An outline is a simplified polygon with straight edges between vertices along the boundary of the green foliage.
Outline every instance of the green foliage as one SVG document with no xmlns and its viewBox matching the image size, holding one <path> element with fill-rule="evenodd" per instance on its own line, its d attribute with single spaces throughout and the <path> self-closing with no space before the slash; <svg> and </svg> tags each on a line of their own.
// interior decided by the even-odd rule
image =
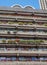
<svg viewBox="0 0 47 65">
<path fill-rule="evenodd" d="M 2 43 L 6 43 L 6 39 L 5 41 L 3 38 Z"/>
</svg>

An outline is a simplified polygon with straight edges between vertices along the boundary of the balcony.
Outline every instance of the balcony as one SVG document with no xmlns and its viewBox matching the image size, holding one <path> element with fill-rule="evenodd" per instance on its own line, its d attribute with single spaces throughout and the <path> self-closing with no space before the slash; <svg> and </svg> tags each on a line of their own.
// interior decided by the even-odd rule
<svg viewBox="0 0 47 65">
<path fill-rule="evenodd" d="M 34 30 L 29 31 L 27 30 L 28 31 L 24 30 L 26 31 L 20 30 L 12 30 L 14 29 L 10 30 L 9 29 L 7 30 L 3 30 L 5 29 L 1 30 L 0 29 L 0 34 L 21 34 L 32 35 L 47 35 L 47 32 L 39 30 L 35 31 L 37 30 L 34 31 Z"/>
<path fill-rule="evenodd" d="M 41 35 L 47 36 L 47 33 L 43 32 L 31 32 L 33 31 L 29 32 L 18 31 L 16 34 L 17 35 L 28 35 L 26 36 L 30 35 L 28 36 L 35 35 L 33 36 L 37 35 L 36 36 L 38 35 L 43 36 Z"/>
<path fill-rule="evenodd" d="M 22 50 L 24 51 L 20 50 L 14 50 L 16 51 L 12 50 L 7 50 L 9 51 L 5 50 L 5 52 L 3 49 L 1 52 L 0 50 L 0 55 L 19 55 L 17 56 L 21 55 L 19 56 L 24 55 L 22 56 L 26 55 L 24 56 L 30 56 L 34 55 L 34 56 L 38 54 L 39 55 L 46 55 L 47 54 L 47 50 L 45 51 L 40 50 L 36 51 L 38 50 L 32 51 L 28 51 Z"/>
<path fill-rule="evenodd" d="M 47 35 L 40 34 L 42 35 L 37 34 L 33 35 L 35 34 L 16 34 L 16 37 L 22 38 L 20 37 L 25 38 L 35 38 L 33 37 L 38 38 L 42 38 L 43 40 L 43 38 L 47 39 Z"/>
<path fill-rule="evenodd" d="M 47 62 L 43 62 L 39 61 L 41 62 L 37 61 L 33 61 L 29 62 L 31 61 L 26 62 L 16 61 L 6 61 L 4 62 L 3 60 L 1 63 L 0 61 L 0 65 L 47 65 Z"/>
<path fill-rule="evenodd" d="M 34 25 L 17 25 L 17 28 L 20 29 L 33 29 L 36 28 L 34 29 L 40 28 L 38 29 L 43 29 L 47 28 L 47 26 L 41 25 L 36 25 L 32 24 Z"/>
<path fill-rule="evenodd" d="M 30 40 L 18 39 L 7 39 L 3 38 L 5 39 L 0 39 L 0 43 L 5 43 L 12 44 L 16 44 L 20 45 L 20 44 L 24 45 L 28 45 L 37 44 L 37 45 L 42 44 L 47 44 L 47 40 L 32 40 L 34 39 Z"/>
<path fill-rule="evenodd" d="M 8 57 L 10 56 L 5 57 L 7 56 L 2 57 L 1 55 L 0 60 L 0 62 L 4 62 L 2 61 L 7 62 L 18 62 L 16 61 L 23 62 L 28 62 L 26 61 L 31 62 L 36 62 L 34 61 L 39 62 L 46 62 L 47 61 L 47 57 L 46 56 L 44 57 L 39 57 L 39 59 L 37 55 L 37 57 L 35 56 L 36 57 L 28 56 L 20 56 L 22 57 L 18 56 L 19 57 L 15 56 L 12 56 Z"/>
<path fill-rule="evenodd" d="M 27 16 L 12 16 L 12 15 L 0 15 L 1 18 L 6 18 L 6 19 L 9 19 L 10 18 L 10 19 L 15 19 L 16 18 L 16 19 L 26 19 L 27 20 L 27 19 L 30 19 L 31 20 L 31 19 L 36 19 L 36 20 L 47 20 L 47 18 L 46 17 L 32 17 L 32 16 L 29 16 L 27 17 Z M 21 20 L 20 20 L 21 21 Z M 22 21 L 23 21 L 23 20 Z"/>
<path fill-rule="evenodd" d="M 5 29 L 1 30 L 0 29 L 0 34 L 16 34 L 17 30 L 9 29 L 11 30 L 7 29 L 9 30 L 3 30 Z"/>
<path fill-rule="evenodd" d="M 24 44 L 42 44 L 46 42 L 43 40 L 20 40 L 19 43 L 20 45 L 20 43 L 22 44 L 26 43 Z"/>
<path fill-rule="evenodd" d="M 36 47 L 29 47 L 29 48 L 25 48 L 25 47 L 19 47 L 19 46 L 18 47 L 17 46 L 15 47 L 13 46 L 13 49 L 12 46 L 7 46 L 7 49 L 5 45 L 2 49 L 2 45 L 0 49 L 0 53 L 2 51 L 2 52 L 7 52 L 7 51 L 11 52 L 12 51 L 16 52 L 17 51 L 17 52 L 19 51 L 22 52 L 23 51 L 32 53 L 31 52 L 34 52 L 35 53 L 35 52 L 40 52 L 41 53 L 41 50 L 43 52 L 44 51 L 44 52 L 47 51 L 47 48 L 45 48 L 45 46 L 42 46 L 42 47 L 41 46 L 38 46 L 36 45 Z M 46 47 L 47 47 L 47 46 Z"/>
<path fill-rule="evenodd" d="M 14 22 L 8 21 L 9 22 L 5 21 L 7 22 L 3 21 L 0 21 L 0 26 L 4 26 L 11 27 L 16 27 L 20 29 L 24 28 L 23 29 L 25 28 L 26 29 L 39 28 L 41 29 L 42 27 L 42 29 L 47 28 L 47 23 L 45 24 L 46 23 L 39 25 L 41 24 L 36 23 L 38 24 L 35 23 L 34 25 L 33 21 L 27 22 L 28 21 L 24 22 L 16 22 L 12 21 Z M 21 28 L 21 27 L 22 27 L 22 28 Z"/>
</svg>

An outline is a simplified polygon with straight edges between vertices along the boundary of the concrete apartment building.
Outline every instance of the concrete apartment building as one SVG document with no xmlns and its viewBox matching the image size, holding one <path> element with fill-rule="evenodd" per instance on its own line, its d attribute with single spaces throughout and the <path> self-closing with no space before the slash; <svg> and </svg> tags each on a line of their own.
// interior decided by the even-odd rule
<svg viewBox="0 0 47 65">
<path fill-rule="evenodd" d="M 47 65 L 47 11 L 45 10 L 38 10 L 31 8 L 33 7 L 28 6 L 24 8 L 21 7 L 17 5 L 13 7 L 0 7 L 0 65 Z"/>
</svg>

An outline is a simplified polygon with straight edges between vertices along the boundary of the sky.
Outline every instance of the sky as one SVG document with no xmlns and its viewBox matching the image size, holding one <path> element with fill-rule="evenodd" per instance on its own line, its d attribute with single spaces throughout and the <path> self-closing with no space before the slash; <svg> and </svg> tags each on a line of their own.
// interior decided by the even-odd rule
<svg viewBox="0 0 47 65">
<path fill-rule="evenodd" d="M 14 5 L 14 4 L 18 4 L 24 7 L 25 6 L 29 5 L 35 7 L 33 8 L 39 9 L 40 8 L 39 5 L 39 0 L 0 0 L 0 6 L 9 6 L 7 7 Z"/>
</svg>

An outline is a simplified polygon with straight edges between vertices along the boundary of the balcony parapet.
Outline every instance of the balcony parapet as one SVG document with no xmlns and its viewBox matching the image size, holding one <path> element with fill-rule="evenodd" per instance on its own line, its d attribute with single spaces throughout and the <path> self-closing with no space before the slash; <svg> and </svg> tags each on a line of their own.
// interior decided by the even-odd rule
<svg viewBox="0 0 47 65">
<path fill-rule="evenodd" d="M 22 54 L 22 55 L 29 54 L 27 55 L 34 54 L 45 54 L 43 55 L 47 54 L 47 51 L 40 51 L 42 50 L 38 51 L 22 51 L 18 50 L 14 51 L 9 51 L 5 50 L 7 51 L 0 51 L 0 54 L 19 54 L 17 55 Z"/>
<path fill-rule="evenodd" d="M 33 61 L 29 62 L 31 61 L 26 62 L 18 61 L 4 61 L 6 62 L 2 61 L 1 60 L 0 65 L 47 65 L 47 62 L 43 62 L 39 61 L 41 62 L 37 61 Z"/>
</svg>

